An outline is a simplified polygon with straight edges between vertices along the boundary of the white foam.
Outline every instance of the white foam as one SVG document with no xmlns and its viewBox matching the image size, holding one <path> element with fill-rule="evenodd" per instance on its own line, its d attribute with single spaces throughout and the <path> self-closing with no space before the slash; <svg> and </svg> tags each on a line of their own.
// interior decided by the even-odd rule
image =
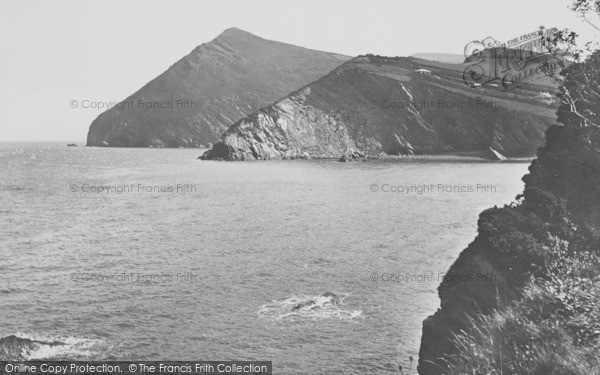
<svg viewBox="0 0 600 375">
<path fill-rule="evenodd" d="M 281 300 L 275 300 L 270 303 L 263 305 L 258 312 L 260 316 L 277 320 L 293 317 L 307 318 L 312 319 L 354 319 L 362 316 L 362 311 L 358 310 L 348 310 L 343 308 L 343 302 L 349 295 L 341 293 L 339 303 L 334 305 L 332 296 L 325 296 L 321 295 L 315 296 L 294 296 Z M 314 300 L 314 304 L 308 305 L 296 310 L 291 310 L 300 303 L 305 303 Z"/>
<path fill-rule="evenodd" d="M 45 334 L 31 333 L 24 333 L 18 332 L 14 336 L 24 339 L 28 339 L 35 342 L 36 348 L 32 350 L 23 349 L 22 356 L 27 360 L 34 360 L 47 359 L 59 357 L 91 357 L 94 353 L 93 348 L 103 344 L 103 340 L 96 339 L 80 338 L 69 336 L 54 336 Z M 49 345 L 56 342 L 61 345 Z"/>
</svg>

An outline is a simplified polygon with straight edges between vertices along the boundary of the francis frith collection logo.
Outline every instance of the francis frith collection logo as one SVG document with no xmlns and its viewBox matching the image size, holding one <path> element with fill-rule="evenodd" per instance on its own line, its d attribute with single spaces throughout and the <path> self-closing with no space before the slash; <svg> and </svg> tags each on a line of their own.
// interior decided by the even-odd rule
<svg viewBox="0 0 600 375">
<path fill-rule="evenodd" d="M 532 83 L 545 77 L 544 68 L 553 71 L 558 70 L 557 56 L 546 47 L 544 41 L 552 38 L 557 29 L 551 28 L 528 33 L 502 43 L 491 37 L 470 42 L 465 47 L 464 54 L 466 58 L 465 62 L 471 64 L 463 71 L 463 80 L 469 87 L 478 87 L 488 85 L 495 86 L 503 90 L 511 89 Z"/>
</svg>

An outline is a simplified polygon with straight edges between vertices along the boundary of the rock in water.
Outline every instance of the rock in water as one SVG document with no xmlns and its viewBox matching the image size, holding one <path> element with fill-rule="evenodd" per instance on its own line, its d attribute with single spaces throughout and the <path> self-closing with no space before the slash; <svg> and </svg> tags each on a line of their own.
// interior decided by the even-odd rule
<svg viewBox="0 0 600 375">
<path fill-rule="evenodd" d="M 29 353 L 38 349 L 42 345 L 51 347 L 60 345 L 64 345 L 64 343 L 55 341 L 50 342 L 33 340 L 27 338 L 23 338 L 13 335 L 0 338 L 0 357 L 4 360 L 26 360 Z"/>
<path fill-rule="evenodd" d="M 337 305 L 341 304 L 341 300 L 340 296 L 336 295 L 335 293 L 327 292 L 323 294 L 322 293 L 321 297 L 329 299 L 329 303 L 333 305 Z"/>
<path fill-rule="evenodd" d="M 308 300 L 297 304 L 292 308 L 292 311 L 310 310 L 330 306 L 336 306 L 341 304 L 341 298 L 337 295 L 330 292 L 326 292 L 313 299 Z"/>
<path fill-rule="evenodd" d="M 362 161 L 366 160 L 365 156 L 362 152 L 358 151 L 354 151 L 354 152 L 347 153 L 343 155 L 340 159 L 337 160 L 340 162 L 353 162 Z"/>
<path fill-rule="evenodd" d="M 311 300 L 308 300 L 310 301 L 300 303 L 293 307 L 292 310 L 292 311 L 296 311 L 305 309 L 309 307 L 315 307 L 316 305 L 315 301 Z"/>
<path fill-rule="evenodd" d="M 349 59 L 347 56 L 317 51 L 263 39 L 241 30 L 233 28 L 227 30 L 212 41 L 201 45 L 131 96 L 98 116 L 89 127 L 87 146 L 132 147 L 199 147 L 216 141 L 228 127 L 238 120 L 254 112 L 258 109 L 319 78 Z"/>
</svg>

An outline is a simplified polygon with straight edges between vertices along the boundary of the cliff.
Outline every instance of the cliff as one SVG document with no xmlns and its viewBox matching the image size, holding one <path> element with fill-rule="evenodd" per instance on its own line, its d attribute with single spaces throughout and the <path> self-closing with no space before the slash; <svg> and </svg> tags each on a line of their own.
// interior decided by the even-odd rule
<svg viewBox="0 0 600 375">
<path fill-rule="evenodd" d="M 327 75 L 280 100 L 239 121 L 226 131 L 221 138 L 202 158 L 221 160 L 247 160 L 301 158 L 337 158 L 346 154 L 360 153 L 370 156 L 409 154 L 478 153 L 488 155 L 491 148 L 503 155 L 513 157 L 533 157 L 537 148 L 543 144 L 544 132 L 553 121 L 556 106 L 543 103 L 533 98 L 539 91 L 552 89 L 546 86 L 527 85 L 513 90 L 504 90 L 497 84 L 479 87 L 468 87 L 461 76 L 467 65 L 441 63 L 412 58 L 390 58 L 368 55 L 355 58 L 337 68 Z"/>
<path fill-rule="evenodd" d="M 558 111 L 559 126 L 553 126 L 546 132 L 546 145 L 538 151 L 538 157 L 529 168 L 530 173 L 524 177 L 525 189 L 518 202 L 501 208 L 495 207 L 482 213 L 478 223 L 478 237 L 461 253 L 438 288 L 441 305 L 437 312 L 424 321 L 419 363 L 419 375 L 457 374 L 496 374 L 583 375 L 600 373 L 600 313 L 600 185 L 600 132 L 599 128 L 600 98 L 593 89 L 600 84 L 600 53 L 596 52 L 586 63 L 570 66 L 566 73 L 565 85 L 574 101 L 574 106 L 563 104 Z M 584 121 L 577 113 L 587 116 Z"/>
<path fill-rule="evenodd" d="M 132 147 L 197 147 L 215 142 L 228 127 L 238 120 L 254 112 L 258 109 L 319 78 L 349 59 L 345 56 L 312 50 L 263 39 L 241 30 L 233 28 L 227 30 L 210 42 L 201 45 L 131 96 L 98 116 L 89 127 L 87 146 Z"/>
</svg>

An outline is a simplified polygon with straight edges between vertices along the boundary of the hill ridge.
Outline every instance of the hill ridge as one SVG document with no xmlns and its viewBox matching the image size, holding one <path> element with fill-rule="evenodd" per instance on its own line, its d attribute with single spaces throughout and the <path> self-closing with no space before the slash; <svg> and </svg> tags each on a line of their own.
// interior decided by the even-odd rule
<svg viewBox="0 0 600 375">
<path fill-rule="evenodd" d="M 144 147 L 199 147 L 216 141 L 223 132 L 236 121 L 296 89 L 323 76 L 350 57 L 334 53 L 318 51 L 261 38 L 239 28 L 229 28 L 210 41 L 199 45 L 160 74 L 125 99 L 120 106 L 116 106 L 99 115 L 90 126 L 87 142 L 88 146 Z"/>
</svg>

